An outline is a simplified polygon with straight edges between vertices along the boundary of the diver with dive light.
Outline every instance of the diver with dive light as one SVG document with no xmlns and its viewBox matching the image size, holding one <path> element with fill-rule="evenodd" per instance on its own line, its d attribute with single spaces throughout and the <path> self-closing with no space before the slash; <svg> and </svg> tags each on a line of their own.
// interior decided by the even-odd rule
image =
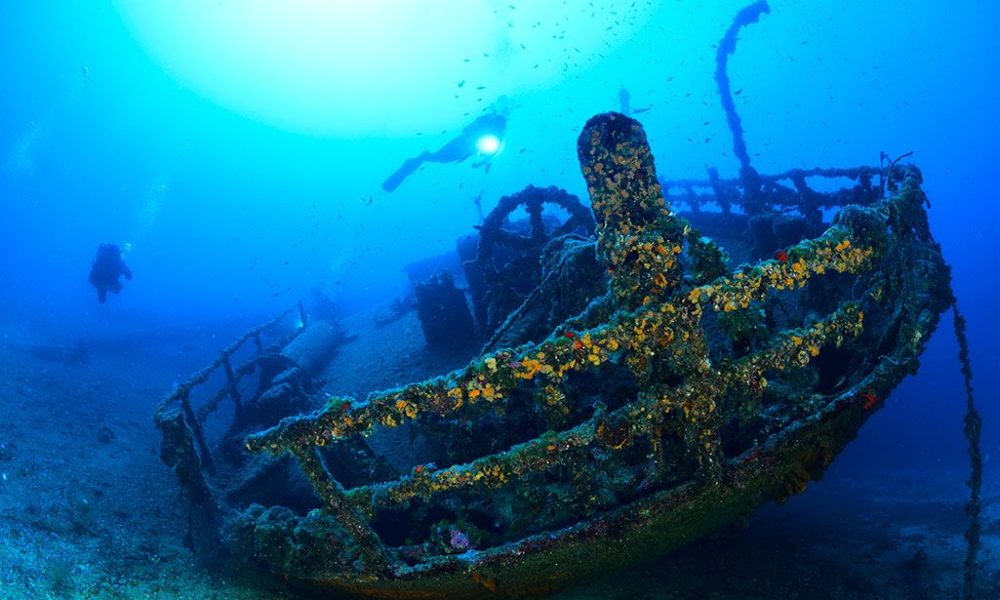
<svg viewBox="0 0 1000 600">
<path fill-rule="evenodd" d="M 417 156 L 408 159 L 382 183 L 382 188 L 387 192 L 392 192 L 410 175 L 426 162 L 447 163 L 460 163 L 473 156 L 478 158 L 471 165 L 475 168 L 483 167 L 488 172 L 493 158 L 500 150 L 505 132 L 507 120 L 505 106 L 505 99 L 501 98 L 487 113 L 477 118 L 463 129 L 459 135 L 434 152 L 425 151 Z"/>
</svg>

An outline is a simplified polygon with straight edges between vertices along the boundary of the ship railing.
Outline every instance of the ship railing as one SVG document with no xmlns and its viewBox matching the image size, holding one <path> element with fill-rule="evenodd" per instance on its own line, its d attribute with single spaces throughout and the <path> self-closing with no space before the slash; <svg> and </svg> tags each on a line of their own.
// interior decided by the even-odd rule
<svg viewBox="0 0 1000 600">
<path fill-rule="evenodd" d="M 221 401 L 227 397 L 232 401 L 236 422 L 240 420 L 243 410 L 243 399 L 239 390 L 239 383 L 246 377 L 254 372 L 258 361 L 266 353 L 262 335 L 296 312 L 303 326 L 294 333 L 300 333 L 308 323 L 307 315 L 302 304 L 298 303 L 289 307 L 270 320 L 250 329 L 222 350 L 211 363 L 175 387 L 173 391 L 160 402 L 155 412 L 157 424 L 161 422 L 172 409 L 179 408 L 185 423 L 198 447 L 201 463 L 209 474 L 214 473 L 215 469 L 211 451 L 204 432 L 204 424 L 208 417 L 219 408 Z M 221 368 L 225 375 L 225 383 L 217 390 L 196 411 L 192 399 L 193 390 L 207 383 L 215 372 Z M 234 367 L 233 357 L 252 341 L 255 353 L 253 358 Z"/>
</svg>

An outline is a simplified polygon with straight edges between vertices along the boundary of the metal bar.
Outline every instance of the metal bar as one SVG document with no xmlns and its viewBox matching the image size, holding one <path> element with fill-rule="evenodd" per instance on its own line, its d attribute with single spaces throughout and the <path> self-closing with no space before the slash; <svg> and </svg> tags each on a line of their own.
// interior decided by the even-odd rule
<svg viewBox="0 0 1000 600">
<path fill-rule="evenodd" d="M 231 384 L 228 384 L 218 389 L 198 410 L 198 417 L 200 422 L 204 423 L 209 415 L 216 411 L 220 402 L 230 391 Z M 256 357 L 234 369 L 234 373 L 236 382 L 251 374 L 259 361 L 260 357 Z"/>
<path fill-rule="evenodd" d="M 366 564 L 362 572 L 392 573 L 395 562 L 386 553 L 385 548 L 377 534 L 372 530 L 368 521 L 354 504 L 348 500 L 344 489 L 336 479 L 329 473 L 317 449 L 297 447 L 291 450 L 297 459 L 303 472 L 310 481 L 313 488 L 323 501 L 326 508 L 347 531 L 360 550 L 361 555 Z"/>
<path fill-rule="evenodd" d="M 233 354 L 250 338 L 258 338 L 258 350 L 260 350 L 259 333 L 275 325 L 296 309 L 296 306 L 291 306 L 271 320 L 260 325 L 246 332 L 227 347 L 222 350 L 217 358 L 206 367 L 192 375 L 188 380 L 179 385 L 175 391 L 164 399 L 157 408 L 158 413 L 170 404 L 181 399 L 182 396 L 187 394 L 190 389 L 207 382 L 213 371 L 219 367 L 228 356 Z"/>
<path fill-rule="evenodd" d="M 791 180 L 796 177 L 806 177 L 843 178 L 856 180 L 864 176 L 879 174 L 883 171 L 877 167 L 861 166 L 853 168 L 829 168 L 793 169 L 776 174 L 767 175 L 763 174 L 759 175 L 760 182 L 772 183 L 782 180 Z M 742 181 L 738 178 L 721 179 L 713 180 L 715 178 L 706 180 L 685 179 L 675 180 L 661 180 L 661 185 L 665 187 L 678 188 L 685 188 L 690 187 L 712 189 L 714 183 L 726 185 L 740 185 Z"/>
<path fill-rule="evenodd" d="M 243 403 L 237 387 L 238 378 L 235 375 L 231 363 L 230 356 L 226 355 L 223 364 L 226 374 L 229 386 L 229 393 L 235 407 L 235 419 L 238 423 L 243 421 Z"/>
<path fill-rule="evenodd" d="M 215 474 L 214 462 L 211 455 L 211 452 L 205 440 L 203 430 L 191 406 L 189 395 L 189 388 L 184 388 L 180 401 L 185 417 L 198 445 L 203 465 L 210 474 Z"/>
</svg>

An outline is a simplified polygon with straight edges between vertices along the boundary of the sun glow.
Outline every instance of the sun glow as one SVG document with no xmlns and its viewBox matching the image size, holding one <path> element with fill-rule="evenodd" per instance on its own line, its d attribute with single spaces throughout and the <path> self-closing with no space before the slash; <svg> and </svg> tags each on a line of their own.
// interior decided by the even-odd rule
<svg viewBox="0 0 1000 600">
<path fill-rule="evenodd" d="M 434 127 L 452 127 L 505 94 L 548 86 L 581 69 L 648 20 L 651 9 L 637 9 L 626 19 L 616 19 L 613 26 L 605 17 L 616 0 L 596 0 L 584 16 L 573 3 L 472 0 L 200 0 L 116 0 L 123 19 L 153 58 L 182 84 L 237 112 L 284 128 L 319 135 L 356 136 L 374 133 L 408 134 Z"/>
</svg>

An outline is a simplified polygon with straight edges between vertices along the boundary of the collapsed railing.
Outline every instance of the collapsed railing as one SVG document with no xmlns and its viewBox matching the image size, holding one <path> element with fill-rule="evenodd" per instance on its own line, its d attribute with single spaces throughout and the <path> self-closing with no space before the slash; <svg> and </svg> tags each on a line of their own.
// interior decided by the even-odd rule
<svg viewBox="0 0 1000 600">
<path fill-rule="evenodd" d="M 759 174 L 755 176 L 759 184 L 754 202 L 747 202 L 747 194 L 741 178 L 722 179 L 715 168 L 708 169 L 708 179 L 702 180 L 693 179 L 661 181 L 666 199 L 673 206 L 686 206 L 697 213 L 706 205 L 717 205 L 723 214 L 730 214 L 735 205 L 746 211 L 750 209 L 779 211 L 795 208 L 803 217 L 816 219 L 822 210 L 840 207 L 848 204 L 869 205 L 882 197 L 883 181 L 893 180 L 888 169 L 863 166 L 854 168 L 828 168 L 794 169 L 773 175 Z M 841 178 L 856 181 L 856 185 L 831 192 L 817 191 L 808 185 L 809 178 L 837 179 Z M 877 176 L 879 180 L 878 186 L 872 184 Z"/>
<path fill-rule="evenodd" d="M 207 366 L 176 386 L 173 392 L 161 401 L 155 412 L 155 423 L 165 437 L 160 451 L 162 460 L 178 474 L 183 491 L 192 502 L 192 510 L 201 512 L 204 518 L 214 522 L 216 509 L 215 501 L 205 476 L 215 474 L 216 470 L 213 454 L 204 432 L 204 425 L 208 417 L 217 410 L 222 400 L 227 397 L 233 402 L 234 422 L 242 420 L 243 402 L 238 386 L 243 379 L 253 373 L 266 350 L 261 336 L 297 311 L 303 327 L 292 332 L 293 336 L 301 332 L 309 322 L 303 304 L 299 303 L 288 308 L 272 319 L 247 331 L 228 346 Z M 219 387 L 196 411 L 192 399 L 192 391 L 208 382 L 214 373 L 222 368 L 227 382 Z M 256 353 L 255 357 L 234 367 L 233 356 L 252 340 Z M 193 544 L 192 532 L 188 531 L 187 540 Z"/>
</svg>

